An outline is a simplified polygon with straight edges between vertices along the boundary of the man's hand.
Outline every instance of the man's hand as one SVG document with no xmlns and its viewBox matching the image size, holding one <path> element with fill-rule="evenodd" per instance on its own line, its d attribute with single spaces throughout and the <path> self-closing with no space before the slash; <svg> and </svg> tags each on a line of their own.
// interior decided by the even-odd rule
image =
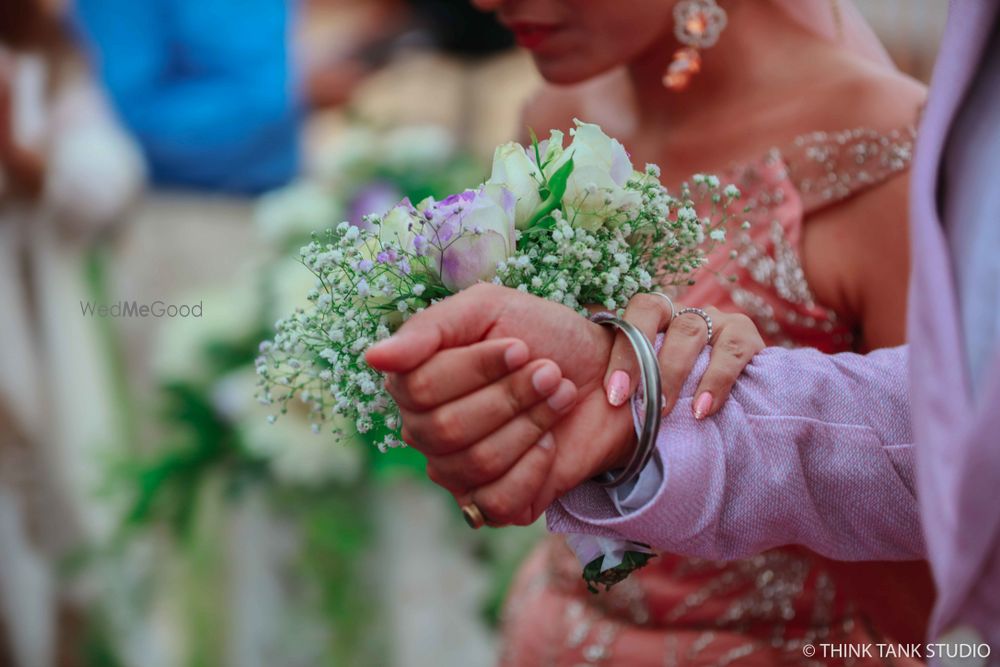
<svg viewBox="0 0 1000 667">
<path fill-rule="evenodd" d="M 449 298 L 411 319 L 396 335 L 371 349 L 366 357 L 373 367 L 390 373 L 387 386 L 402 410 L 404 439 L 428 456 L 428 474 L 433 481 L 453 492 L 461 505 L 471 498 L 494 524 L 533 522 L 559 496 L 601 472 L 624 466 L 633 454 L 635 437 L 630 404 L 612 400 L 608 380 L 616 372 L 637 375 L 629 344 L 611 333 L 564 307 L 508 288 L 482 284 Z M 696 315 L 680 316 L 671 327 L 669 303 L 658 296 L 636 295 L 625 316 L 651 339 L 669 325 L 659 356 L 668 410 L 676 402 L 683 384 L 708 341 L 706 322 Z M 693 405 L 698 419 L 717 411 L 747 364 L 765 344 L 747 316 L 710 310 L 716 347 L 696 395 L 709 398 L 709 405 Z"/>
<path fill-rule="evenodd" d="M 405 440 L 428 456 L 428 475 L 461 499 L 471 497 L 493 524 L 524 524 L 533 522 L 558 495 L 627 458 L 634 436 L 629 407 L 612 407 L 605 399 L 603 380 L 614 338 L 611 331 L 590 322 L 568 308 L 512 289 L 480 284 L 451 297 L 410 319 L 395 336 L 371 348 L 365 358 L 375 368 L 389 373 L 387 386 L 402 410 Z M 574 407 L 572 425 L 558 423 Z M 524 364 L 508 367 L 504 355 Z"/>
</svg>

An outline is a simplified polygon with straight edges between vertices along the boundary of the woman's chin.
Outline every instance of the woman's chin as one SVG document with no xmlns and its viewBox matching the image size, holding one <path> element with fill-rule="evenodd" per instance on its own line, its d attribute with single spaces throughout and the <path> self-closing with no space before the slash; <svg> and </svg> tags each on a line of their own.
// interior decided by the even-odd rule
<svg viewBox="0 0 1000 667">
<path fill-rule="evenodd" d="M 607 71 L 611 68 L 604 67 L 594 63 L 587 63 L 571 56 L 548 56 L 537 53 L 533 54 L 535 65 L 543 79 L 550 84 L 559 85 L 571 85 L 581 83 Z"/>
</svg>

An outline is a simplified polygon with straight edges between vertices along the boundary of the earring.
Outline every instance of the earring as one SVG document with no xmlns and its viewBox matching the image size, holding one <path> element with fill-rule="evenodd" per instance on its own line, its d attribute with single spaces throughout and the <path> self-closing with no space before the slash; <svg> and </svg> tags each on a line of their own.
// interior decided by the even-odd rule
<svg viewBox="0 0 1000 667">
<path fill-rule="evenodd" d="M 678 92 L 687 88 L 692 77 L 701 70 L 701 56 L 698 50 L 710 48 L 715 45 L 727 23 L 727 13 L 713 0 L 682 0 L 674 6 L 675 36 L 683 46 L 675 52 L 663 78 L 663 84 L 667 89 Z"/>
</svg>

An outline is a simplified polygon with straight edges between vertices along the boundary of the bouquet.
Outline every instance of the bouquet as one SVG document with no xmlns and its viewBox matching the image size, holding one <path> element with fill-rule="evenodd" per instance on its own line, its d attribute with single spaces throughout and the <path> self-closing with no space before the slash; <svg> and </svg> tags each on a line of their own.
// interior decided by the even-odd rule
<svg viewBox="0 0 1000 667">
<path fill-rule="evenodd" d="M 718 215 L 740 194 L 732 185 L 722 190 L 715 176 L 695 176 L 694 188 L 685 185 L 677 199 L 659 183 L 659 170 L 654 164 L 635 172 L 623 146 L 595 125 L 578 122 L 567 147 L 562 133 L 554 130 L 546 141 L 534 140 L 528 148 L 511 142 L 496 149 L 491 177 L 484 184 L 438 201 L 429 197 L 414 205 L 407 198 L 383 215 L 366 215 L 358 225 L 346 222 L 316 235 L 300 252 L 299 260 L 316 280 L 307 296 L 309 306 L 276 321 L 274 339 L 262 342 L 256 364 L 260 403 L 277 408 L 270 421 L 287 411 L 293 399 L 307 404 L 315 433 L 329 423 L 335 436 L 345 439 L 343 416 L 362 434 L 384 425 L 380 449 L 401 446 L 398 409 L 383 387 L 382 378 L 363 359 L 368 347 L 392 334 L 407 318 L 442 299 L 480 281 L 491 281 L 560 303 L 587 315 L 587 305 L 598 304 L 610 311 L 622 309 L 635 294 L 661 285 L 683 283 L 704 263 L 708 244 L 725 240 L 725 215 Z M 699 217 L 692 198 L 696 194 L 712 203 L 712 215 Z"/>
<path fill-rule="evenodd" d="M 674 197 L 661 185 L 655 164 L 636 172 L 622 144 L 605 134 L 598 125 L 577 122 L 567 147 L 562 133 L 554 130 L 544 142 L 534 138 L 528 147 L 511 142 L 496 148 L 490 179 L 478 186 L 442 199 L 427 198 L 415 204 L 406 198 L 383 215 L 366 215 L 356 224 L 345 222 L 316 235 L 301 250 L 299 260 L 315 279 L 304 307 L 275 322 L 275 337 L 262 343 L 256 363 L 259 402 L 272 407 L 271 422 L 288 411 L 292 401 L 305 403 L 314 433 L 331 432 L 336 440 L 348 440 L 344 424 L 362 434 L 378 429 L 380 450 L 401 446 L 399 410 L 383 387 L 383 378 L 365 363 L 364 352 L 374 343 L 390 336 L 408 317 L 477 282 L 489 281 L 560 303 L 586 315 L 593 304 L 614 312 L 624 308 L 635 294 L 669 284 L 686 284 L 695 270 L 702 266 L 712 245 L 724 240 L 728 206 L 740 196 L 735 186 L 721 187 L 717 177 L 698 175 Z M 696 201 L 710 203 L 705 216 L 696 211 Z M 622 558 L 613 557 L 598 567 L 598 574 Z"/>
</svg>

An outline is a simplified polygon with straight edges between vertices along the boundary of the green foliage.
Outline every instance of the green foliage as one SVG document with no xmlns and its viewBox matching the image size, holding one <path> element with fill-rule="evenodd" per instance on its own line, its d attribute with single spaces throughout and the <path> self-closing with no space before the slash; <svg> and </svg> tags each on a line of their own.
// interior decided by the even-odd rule
<svg viewBox="0 0 1000 667">
<path fill-rule="evenodd" d="M 602 571 L 603 562 L 605 557 L 602 555 L 589 562 L 585 567 L 582 575 L 589 591 L 595 595 L 599 592 L 598 586 L 603 585 L 606 591 L 611 589 L 614 585 L 623 581 L 633 572 L 645 566 L 656 555 L 648 552 L 626 551 L 620 564 L 612 568 Z"/>
</svg>

